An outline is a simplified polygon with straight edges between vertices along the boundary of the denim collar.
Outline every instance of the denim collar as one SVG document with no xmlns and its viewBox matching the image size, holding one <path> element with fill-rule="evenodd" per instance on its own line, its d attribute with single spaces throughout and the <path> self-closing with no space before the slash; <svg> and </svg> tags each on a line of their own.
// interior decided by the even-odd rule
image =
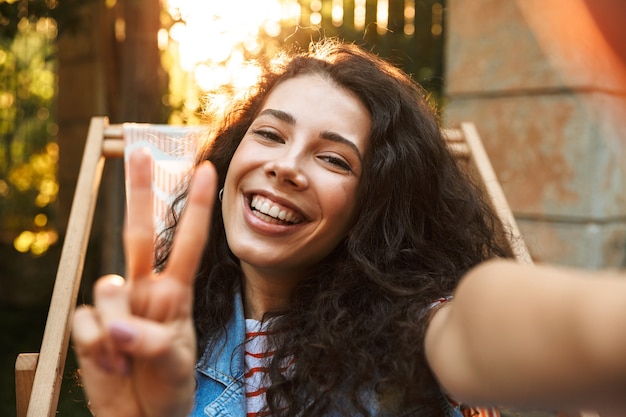
<svg viewBox="0 0 626 417">
<path fill-rule="evenodd" d="M 243 381 L 244 373 L 244 361 L 245 321 L 241 294 L 236 294 L 234 298 L 234 311 L 226 326 L 225 332 L 221 332 L 211 344 L 214 349 L 206 349 L 202 357 L 197 365 L 197 371 L 226 384 L 232 383 L 235 380 Z"/>
</svg>

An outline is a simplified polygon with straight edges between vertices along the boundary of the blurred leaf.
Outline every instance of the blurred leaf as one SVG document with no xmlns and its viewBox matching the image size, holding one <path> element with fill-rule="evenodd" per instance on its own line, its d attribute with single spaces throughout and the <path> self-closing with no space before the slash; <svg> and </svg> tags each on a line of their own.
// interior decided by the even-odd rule
<svg viewBox="0 0 626 417">
<path fill-rule="evenodd" d="M 54 101 L 56 94 L 56 61 L 48 58 L 55 55 L 56 24 L 48 18 L 22 18 L 12 26 L 15 30 L 11 39 L 2 38 L 0 42 L 0 197 L 0 237 L 3 243 L 11 242 L 16 250 L 29 252 L 34 255 L 41 255 L 57 240 L 54 228 L 54 202 L 59 191 L 56 176 L 58 153 L 54 134 Z M 14 10 L 25 1 L 12 3 L 0 2 L 0 10 L 5 10 L 10 6 Z M 45 224 L 34 220 L 40 215 L 45 216 Z M 29 13 L 38 9 L 30 7 L 32 2 L 28 2 Z"/>
</svg>

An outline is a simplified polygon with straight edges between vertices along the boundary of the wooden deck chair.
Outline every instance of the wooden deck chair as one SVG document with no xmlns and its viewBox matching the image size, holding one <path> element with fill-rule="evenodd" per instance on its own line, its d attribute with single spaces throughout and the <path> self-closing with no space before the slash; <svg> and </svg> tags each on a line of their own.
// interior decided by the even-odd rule
<svg viewBox="0 0 626 417">
<path fill-rule="evenodd" d="M 17 417 L 54 417 L 56 412 L 70 336 L 71 318 L 76 304 L 86 251 L 105 159 L 109 157 L 123 157 L 125 148 L 132 149 L 139 146 L 150 146 L 155 157 L 154 170 L 158 182 L 167 184 L 164 189 L 155 188 L 155 210 L 160 213 L 169 202 L 167 195 L 176 186 L 184 172 L 186 162 L 180 162 L 178 157 L 187 158 L 193 153 L 193 141 L 188 136 L 194 129 L 142 124 L 134 125 L 110 125 L 105 117 L 96 117 L 91 120 L 73 202 L 54 287 L 40 352 L 19 354 L 16 363 Z M 511 251 L 520 262 L 532 262 L 519 230 L 486 154 L 476 129 L 472 123 L 462 123 L 459 128 L 445 130 L 445 135 L 454 154 L 466 162 L 468 166 L 477 176 L 477 180 L 483 187 L 504 228 L 510 231 L 506 238 Z M 173 137 L 184 138 L 175 143 L 175 148 L 160 147 L 168 142 L 164 139 Z"/>
</svg>

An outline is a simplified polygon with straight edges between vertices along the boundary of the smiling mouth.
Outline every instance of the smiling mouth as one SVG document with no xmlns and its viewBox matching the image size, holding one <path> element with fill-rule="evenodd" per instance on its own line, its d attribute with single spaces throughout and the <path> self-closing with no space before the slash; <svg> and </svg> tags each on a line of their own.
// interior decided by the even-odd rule
<svg viewBox="0 0 626 417">
<path fill-rule="evenodd" d="M 286 225 L 291 225 L 300 223 L 303 219 L 294 211 L 279 205 L 268 199 L 258 195 L 253 195 L 250 207 L 254 215 L 260 219 L 273 224 Z"/>
</svg>

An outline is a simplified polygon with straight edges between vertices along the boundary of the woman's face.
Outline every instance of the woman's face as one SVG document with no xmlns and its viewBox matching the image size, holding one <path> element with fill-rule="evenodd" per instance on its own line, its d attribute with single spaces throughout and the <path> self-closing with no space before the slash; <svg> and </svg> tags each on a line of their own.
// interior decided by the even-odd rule
<svg viewBox="0 0 626 417">
<path fill-rule="evenodd" d="M 334 85 L 318 75 L 306 75 L 289 79 L 279 84 L 269 93 L 257 116 L 244 136 L 230 163 L 225 182 L 222 207 L 225 228 L 229 247 L 240 260 L 243 271 L 249 277 L 254 274 L 297 281 L 306 270 L 330 253 L 345 235 L 351 225 L 357 204 L 357 192 L 363 168 L 363 162 L 371 127 L 371 120 L 368 110 L 359 99 L 348 90 Z"/>
</svg>

